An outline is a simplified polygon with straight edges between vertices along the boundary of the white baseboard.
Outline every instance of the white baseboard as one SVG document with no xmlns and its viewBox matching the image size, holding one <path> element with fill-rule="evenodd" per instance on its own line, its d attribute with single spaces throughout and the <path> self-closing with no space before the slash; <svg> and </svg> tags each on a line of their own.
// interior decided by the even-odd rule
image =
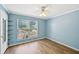
<svg viewBox="0 0 79 59">
<path fill-rule="evenodd" d="M 36 40 L 40 40 L 46 38 L 44 37 L 40 38 L 31 39 L 31 40 L 18 43 L 9 45 L 8 47 L 11 47 L 12 46 L 21 44 L 31 42 Z"/>
<path fill-rule="evenodd" d="M 68 45 L 55 40 L 52 39 L 54 38 L 45 37 L 48 39 L 53 41 L 57 43 L 68 47 L 74 50 L 79 51 L 79 49 L 72 47 Z"/>
<path fill-rule="evenodd" d="M 54 38 L 45 37 L 41 37 L 43 38 L 37 38 L 32 40 L 32 39 L 28 41 L 18 43 L 9 45 L 9 47 L 16 45 L 23 44 L 24 43 L 31 42 L 36 40 L 40 40 L 46 38 L 53 41 L 57 43 L 68 47 L 74 50 L 79 51 L 79 49 L 72 47 L 68 45 L 55 40 L 52 39 Z"/>
</svg>

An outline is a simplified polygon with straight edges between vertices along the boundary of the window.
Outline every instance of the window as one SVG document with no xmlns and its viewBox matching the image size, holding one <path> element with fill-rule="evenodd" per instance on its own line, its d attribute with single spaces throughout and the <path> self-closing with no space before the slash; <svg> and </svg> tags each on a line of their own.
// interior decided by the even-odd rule
<svg viewBox="0 0 79 59">
<path fill-rule="evenodd" d="M 24 39 L 29 38 L 36 37 L 38 33 L 38 21 L 34 20 L 36 21 L 32 20 L 27 20 L 17 19 L 17 30 L 18 34 L 17 32 L 17 38 L 20 39 Z"/>
</svg>

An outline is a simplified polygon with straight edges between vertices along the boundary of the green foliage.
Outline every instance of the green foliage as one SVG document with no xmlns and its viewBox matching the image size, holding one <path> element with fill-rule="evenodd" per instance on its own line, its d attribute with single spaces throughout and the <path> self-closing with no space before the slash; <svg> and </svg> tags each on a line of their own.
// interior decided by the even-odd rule
<svg viewBox="0 0 79 59">
<path fill-rule="evenodd" d="M 27 30 L 27 25 L 19 25 L 19 28 L 22 29 L 26 28 Z"/>
</svg>

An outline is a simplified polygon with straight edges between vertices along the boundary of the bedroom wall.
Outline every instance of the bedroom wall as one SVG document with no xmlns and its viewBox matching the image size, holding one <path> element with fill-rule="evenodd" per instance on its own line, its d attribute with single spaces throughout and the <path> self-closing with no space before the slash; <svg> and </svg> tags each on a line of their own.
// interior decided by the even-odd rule
<svg viewBox="0 0 79 59">
<path fill-rule="evenodd" d="M 77 50 L 79 50 L 79 10 L 76 11 L 62 15 L 63 16 L 56 17 L 52 19 L 47 21 L 47 38 L 48 38 L 54 41 L 59 42 L 59 43 L 64 44 Z"/>
<path fill-rule="evenodd" d="M 41 19 L 28 16 L 19 15 L 13 14 L 10 13 L 9 16 L 9 44 L 10 46 L 16 44 L 23 42 L 27 41 L 26 42 L 28 41 L 28 39 L 24 40 L 18 40 L 16 36 L 17 34 L 17 19 L 31 20 L 35 20 L 33 21 L 37 20 L 38 22 L 38 31 L 39 29 L 38 34 L 39 32 L 38 37 L 35 37 L 39 39 L 40 38 L 46 37 L 45 36 L 45 32 L 46 34 L 45 29 L 45 20 Z M 31 38 L 34 39 L 35 39 L 35 38 Z M 30 40 L 30 39 L 29 38 L 29 40 Z"/>
</svg>

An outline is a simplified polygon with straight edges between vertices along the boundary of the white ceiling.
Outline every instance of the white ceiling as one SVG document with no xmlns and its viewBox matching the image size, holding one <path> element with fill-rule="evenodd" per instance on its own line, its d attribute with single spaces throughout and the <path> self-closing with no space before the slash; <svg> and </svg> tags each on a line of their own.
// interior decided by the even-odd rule
<svg viewBox="0 0 79 59">
<path fill-rule="evenodd" d="M 48 5 L 48 16 L 44 16 L 46 17 L 42 16 L 44 17 L 39 16 L 41 11 L 41 7 L 45 5 L 46 4 L 5 4 L 6 9 L 7 8 L 9 13 L 20 14 L 28 16 L 36 17 L 43 18 L 51 18 L 57 15 L 59 15 L 65 12 L 71 11 L 72 10 L 79 9 L 79 4 L 52 4 Z"/>
</svg>

